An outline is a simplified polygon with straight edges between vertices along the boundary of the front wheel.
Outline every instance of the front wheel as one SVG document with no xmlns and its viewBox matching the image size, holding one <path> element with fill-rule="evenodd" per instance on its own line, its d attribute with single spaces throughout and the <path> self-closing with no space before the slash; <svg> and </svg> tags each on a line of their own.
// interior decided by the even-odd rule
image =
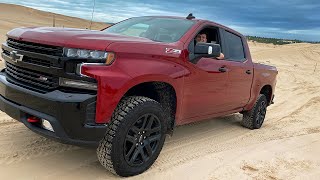
<svg viewBox="0 0 320 180">
<path fill-rule="evenodd" d="M 260 94 L 254 106 L 251 110 L 243 112 L 243 119 L 241 123 L 242 125 L 243 126 L 250 129 L 259 129 L 262 125 L 264 121 L 267 109 L 267 99 L 265 95 L 261 94 Z"/>
<path fill-rule="evenodd" d="M 124 177 L 136 175 L 146 171 L 154 162 L 157 158 L 163 146 L 165 140 L 166 124 L 163 115 L 163 109 L 159 103 L 147 97 L 134 96 L 125 98 L 120 102 L 113 115 L 105 136 L 101 141 L 97 150 L 97 155 L 100 162 L 103 166 L 113 173 Z"/>
</svg>

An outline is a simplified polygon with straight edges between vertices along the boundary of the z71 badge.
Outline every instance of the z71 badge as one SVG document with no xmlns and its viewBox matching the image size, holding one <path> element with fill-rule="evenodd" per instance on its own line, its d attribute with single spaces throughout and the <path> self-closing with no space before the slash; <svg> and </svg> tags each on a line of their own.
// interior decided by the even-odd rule
<svg viewBox="0 0 320 180">
<path fill-rule="evenodd" d="M 177 49 L 170 48 L 166 48 L 166 53 L 169 54 L 181 54 L 181 50 Z"/>
</svg>

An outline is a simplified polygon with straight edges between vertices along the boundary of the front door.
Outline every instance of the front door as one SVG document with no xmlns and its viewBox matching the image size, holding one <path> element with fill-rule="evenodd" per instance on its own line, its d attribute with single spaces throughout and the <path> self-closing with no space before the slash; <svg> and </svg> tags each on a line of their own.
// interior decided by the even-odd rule
<svg viewBox="0 0 320 180">
<path fill-rule="evenodd" d="M 206 58 L 204 57 L 198 60 L 195 64 L 190 64 L 190 75 L 185 77 L 184 82 L 184 94 L 182 112 L 182 119 L 192 119 L 201 116 L 207 115 L 214 114 L 225 111 L 227 106 L 225 99 L 227 95 L 226 91 L 228 82 L 228 72 L 225 68 L 225 61 L 217 60 L 210 58 Z"/>
<path fill-rule="evenodd" d="M 230 61 L 218 60 L 215 58 L 203 57 L 194 54 L 194 50 L 195 44 L 199 42 L 202 38 L 197 39 L 197 37 L 201 37 L 205 34 L 207 38 L 204 38 L 207 43 L 213 43 L 220 44 L 222 52 L 224 52 L 224 47 L 221 40 L 220 35 L 222 33 L 220 29 L 210 24 L 204 24 L 203 26 L 198 28 L 190 39 L 188 44 L 189 56 L 189 61 L 185 63 L 189 71 L 189 75 L 185 76 L 184 79 L 183 101 L 181 109 L 181 114 L 182 124 L 202 119 L 203 118 L 208 118 L 216 114 L 228 111 L 228 98 L 227 90 L 228 86 L 228 77 L 229 71 L 227 66 Z"/>
</svg>

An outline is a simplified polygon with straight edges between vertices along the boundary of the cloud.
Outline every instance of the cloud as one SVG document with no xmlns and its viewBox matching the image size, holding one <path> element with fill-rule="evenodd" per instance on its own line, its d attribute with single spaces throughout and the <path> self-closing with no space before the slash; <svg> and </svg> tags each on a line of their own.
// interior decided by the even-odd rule
<svg viewBox="0 0 320 180">
<path fill-rule="evenodd" d="M 252 0 L 245 0 L 241 1 L 233 0 L 197 0 L 199 1 L 183 0 L 168 1 L 160 0 L 119 0 L 115 1 L 111 0 L 96 0 L 94 19 L 95 21 L 110 22 L 117 22 L 132 17 L 154 15 L 161 15 L 180 16 L 184 17 L 192 11 L 197 18 L 208 19 L 231 27 L 245 34 L 252 35 L 279 37 L 290 38 L 292 37 L 305 40 L 315 40 L 320 41 L 319 29 L 320 27 L 320 0 L 293 0 L 289 1 L 269 0 L 260 1 Z M 23 0 L 0 0 L 0 2 L 19 4 L 38 9 L 87 19 L 91 19 L 92 8 L 93 4 L 93 0 L 49 0 L 44 3 L 38 0 Z"/>
<path fill-rule="evenodd" d="M 58 4 L 62 4 L 66 5 L 67 4 L 71 4 L 67 1 L 59 0 L 47 0 L 48 2 Z"/>
</svg>

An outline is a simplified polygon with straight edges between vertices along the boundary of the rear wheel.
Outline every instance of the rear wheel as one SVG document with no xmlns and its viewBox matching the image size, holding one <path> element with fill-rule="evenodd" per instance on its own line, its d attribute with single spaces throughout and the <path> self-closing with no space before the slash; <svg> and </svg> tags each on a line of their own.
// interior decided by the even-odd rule
<svg viewBox="0 0 320 180">
<path fill-rule="evenodd" d="M 107 129 L 107 132 L 104 138 L 101 142 L 97 150 L 97 155 L 100 162 L 103 166 L 113 173 L 123 177 L 136 175 L 141 173 L 148 169 L 154 162 L 157 158 L 163 146 L 165 140 L 166 124 L 163 115 L 163 109 L 159 103 L 149 98 L 145 97 L 133 96 L 134 97 L 129 97 L 122 100 L 116 109 L 112 117 L 111 123 Z"/>
<path fill-rule="evenodd" d="M 267 109 L 267 99 L 265 95 L 264 94 L 260 94 L 254 106 L 251 110 L 243 112 L 243 119 L 241 123 L 242 125 L 243 126 L 250 129 L 259 129 L 262 125 L 264 121 Z"/>
</svg>

